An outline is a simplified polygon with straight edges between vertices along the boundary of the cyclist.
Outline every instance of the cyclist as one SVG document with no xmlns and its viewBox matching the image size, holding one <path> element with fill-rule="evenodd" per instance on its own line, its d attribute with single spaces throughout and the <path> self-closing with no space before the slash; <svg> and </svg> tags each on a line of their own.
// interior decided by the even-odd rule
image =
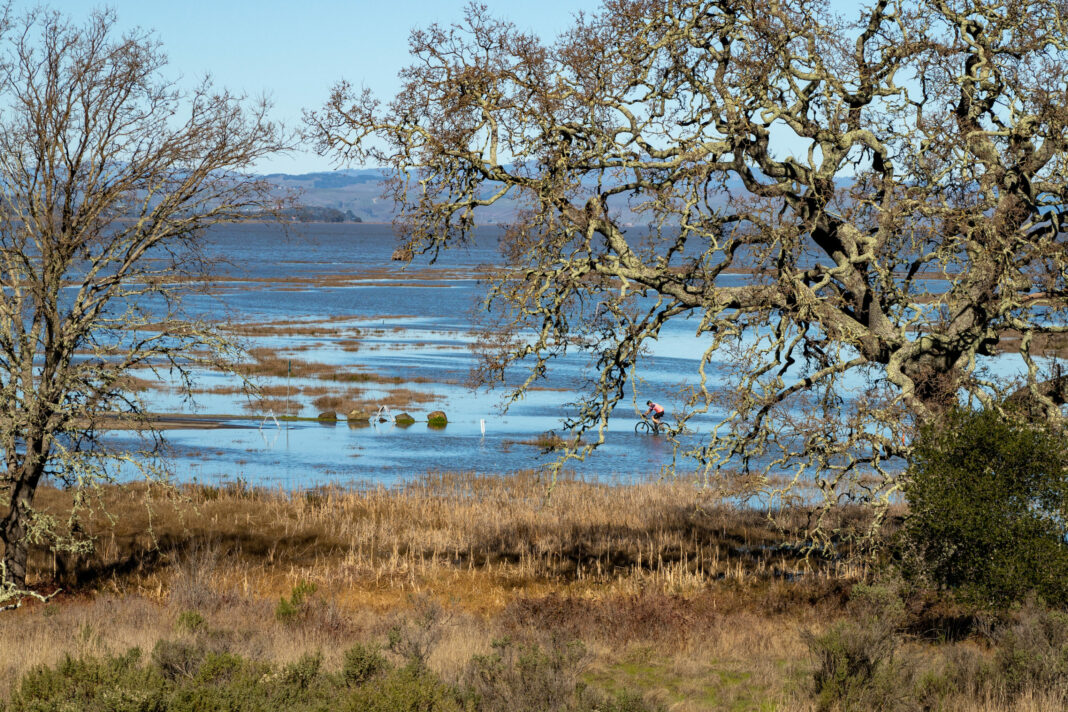
<svg viewBox="0 0 1068 712">
<path fill-rule="evenodd" d="M 645 413 L 646 416 L 651 415 L 654 424 L 658 429 L 662 424 L 663 418 L 665 417 L 666 413 L 665 409 L 660 405 L 650 400 L 648 400 L 646 404 L 649 408 Z"/>
</svg>

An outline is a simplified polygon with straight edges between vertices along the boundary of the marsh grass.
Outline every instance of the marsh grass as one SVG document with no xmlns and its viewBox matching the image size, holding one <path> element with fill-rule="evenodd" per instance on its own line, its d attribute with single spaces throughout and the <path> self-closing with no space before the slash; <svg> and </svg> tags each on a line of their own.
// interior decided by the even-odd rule
<svg viewBox="0 0 1068 712">
<path fill-rule="evenodd" d="M 578 437 L 566 438 L 550 430 L 533 438 L 524 440 L 505 440 L 504 445 L 519 444 L 533 446 L 547 452 L 565 449 L 570 446 L 575 447 L 582 444 L 582 440 Z"/>
<path fill-rule="evenodd" d="M 785 534 L 761 512 L 722 506 L 713 492 L 690 483 L 672 482 L 614 485 L 562 478 L 552 486 L 537 474 L 528 472 L 502 478 L 450 473 L 433 474 L 399 488 L 337 489 L 289 492 L 230 486 L 183 485 L 173 497 L 154 493 L 150 510 L 140 503 L 147 485 L 130 484 L 105 490 L 102 505 L 117 519 L 114 527 L 101 515 L 86 523 L 98 542 L 93 556 L 59 560 L 35 550 L 30 563 L 42 582 L 60 570 L 65 584 L 96 580 L 117 570 L 138 572 L 139 586 L 166 586 L 183 553 L 209 544 L 229 559 L 223 570 L 237 583 L 257 578 L 256 587 L 273 598 L 288 590 L 297 578 L 318 584 L 323 591 L 338 591 L 337 603 L 360 605 L 399 594 L 430 594 L 460 598 L 469 609 L 499 609 L 520 593 L 536 595 L 550 590 L 578 595 L 591 591 L 627 596 L 651 590 L 675 594 L 700 593 L 716 582 L 765 582 L 769 587 L 796 579 L 829 582 L 863 575 L 863 566 L 846 563 L 848 556 L 829 559 L 781 545 Z M 52 513 L 61 514 L 69 502 L 68 493 L 46 489 L 39 500 Z M 807 514 L 799 511 L 792 523 L 801 532 Z"/>
<path fill-rule="evenodd" d="M 405 387 L 390 387 L 405 384 L 431 383 L 435 381 L 424 377 L 402 377 L 349 369 L 342 366 L 293 358 L 270 348 L 253 348 L 248 351 L 251 360 L 240 367 L 245 376 L 278 380 L 261 383 L 254 393 L 237 387 L 221 386 L 203 392 L 218 395 L 248 393 L 249 397 L 241 406 L 244 411 L 256 414 L 271 412 L 286 415 L 297 415 L 305 408 L 297 399 L 312 398 L 311 405 L 319 411 L 329 410 L 346 413 L 356 410 L 374 410 L 381 405 L 402 409 L 439 400 L 440 396 L 431 392 Z M 332 382 L 335 386 L 307 386 L 309 380 Z M 360 386 L 374 387 L 377 393 L 368 397 Z M 298 379 L 297 386 L 277 381 Z"/>
<path fill-rule="evenodd" d="M 437 381 L 424 377 L 409 377 L 393 376 L 361 370 L 352 370 L 343 366 L 288 357 L 274 349 L 263 347 L 249 349 L 248 354 L 251 360 L 240 366 L 239 370 L 247 376 L 278 378 L 314 379 L 350 383 L 391 384 L 418 383 L 432 383 Z"/>
<path fill-rule="evenodd" d="M 277 415 L 292 416 L 297 416 L 304 410 L 304 406 L 298 401 L 292 399 L 280 398 L 252 398 L 242 403 L 241 407 L 245 411 L 252 414 L 263 415 L 270 413 Z"/>
<path fill-rule="evenodd" d="M 589 680 L 619 667 L 617 656 L 637 645 L 677 650 L 682 673 L 653 669 L 663 683 L 709 667 L 705 654 L 732 659 L 756 640 L 774 639 L 775 657 L 804 651 L 793 626 L 772 625 L 757 609 L 801 611 L 779 570 L 811 571 L 814 589 L 835 589 L 842 571 L 829 564 L 761 551 L 761 544 L 779 536 L 758 513 L 719 508 L 700 487 L 668 482 L 616 486 L 563 478 L 551 489 L 535 472 L 500 478 L 441 473 L 395 489 L 278 491 L 249 488 L 240 483 L 219 487 L 187 484 L 175 491 L 135 483 L 105 490 L 102 503 L 115 523 L 100 513 L 85 524 L 97 540 L 94 554 L 77 558 L 52 557 L 37 549 L 30 559 L 35 582 L 55 582 L 67 591 L 47 606 L 30 606 L 0 620 L 0 687 L 36 664 L 56 664 L 65 652 L 105 655 L 137 646 L 146 652 L 191 626 L 215 631 L 212 645 L 240 655 L 283 665 L 321 649 L 328 667 L 342 666 L 341 651 L 360 641 L 386 645 L 397 630 L 403 639 L 397 646 L 447 678 L 460 680 L 473 656 L 493 654 L 492 641 L 503 636 L 537 645 L 582 638 L 590 648 Z M 70 505 L 70 493 L 51 489 L 42 492 L 41 505 L 57 515 Z M 744 612 L 742 628 L 724 628 L 721 620 L 731 611 Z M 635 674 L 626 687 L 651 684 L 654 697 L 659 681 Z"/>
<path fill-rule="evenodd" d="M 97 539 L 94 553 L 78 558 L 51 557 L 35 549 L 30 563 L 37 586 L 61 585 L 66 591 L 46 605 L 32 604 L 0 616 L 0 694 L 34 665 L 59 663 L 65 654 L 100 656 L 121 653 L 131 647 L 168 654 L 168 665 L 182 665 L 182 650 L 212 650 L 267 662 L 279 669 L 320 654 L 325 669 L 342 669 L 354 645 L 378 651 L 396 666 L 413 659 L 451 683 L 469 678 L 474 660 L 536 663 L 570 641 L 583 642 L 581 682 L 612 695 L 638 694 L 650 707 L 677 710 L 812 710 L 837 708 L 819 703 L 812 682 L 820 665 L 810 646 L 815 634 L 833 648 L 835 626 L 850 616 L 853 585 L 871 574 L 844 549 L 827 559 L 782 544 L 805 527 L 807 511 L 783 512 L 774 525 L 762 511 L 727 507 L 713 489 L 673 480 L 616 486 L 564 477 L 553 485 L 529 471 L 504 478 L 439 472 L 398 488 L 326 489 L 297 492 L 251 488 L 239 482 L 221 486 L 185 485 L 173 490 L 134 483 L 105 490 L 102 502 L 115 521 L 99 513 L 85 525 Z M 902 677 L 880 680 L 938 708 L 963 712 L 1058 709 L 1066 697 L 1039 662 L 1062 638 L 1027 642 L 1059 620 L 1037 612 L 1010 627 L 1004 639 L 966 635 L 934 641 L 932 618 L 894 627 Z M 42 492 L 41 504 L 58 516 L 70 505 L 70 493 L 51 489 Z M 1021 670 L 1012 689 L 989 675 L 1002 658 Z M 867 526 L 862 511 L 837 512 L 842 528 Z M 510 691 L 528 695 L 521 677 L 504 677 Z"/>
</svg>

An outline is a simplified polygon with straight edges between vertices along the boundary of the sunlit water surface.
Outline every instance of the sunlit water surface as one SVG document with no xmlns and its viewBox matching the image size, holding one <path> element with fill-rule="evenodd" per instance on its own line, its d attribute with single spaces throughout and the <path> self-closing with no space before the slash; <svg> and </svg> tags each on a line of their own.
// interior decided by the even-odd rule
<svg viewBox="0 0 1068 712">
<path fill-rule="evenodd" d="M 470 391 L 464 385 L 475 359 L 467 347 L 472 339 L 472 315 L 485 288 L 477 279 L 477 267 L 497 263 L 499 230 L 483 229 L 474 245 L 444 252 L 433 266 L 418 259 L 407 268 L 389 258 L 398 243 L 389 225 L 304 225 L 288 236 L 275 226 L 255 224 L 218 229 L 210 233 L 208 249 L 222 278 L 209 294 L 190 297 L 188 307 L 210 318 L 247 323 L 300 320 L 315 324 L 327 322 L 337 335 L 254 337 L 249 345 L 274 349 L 279 355 L 401 378 L 410 382 L 388 386 L 412 388 L 433 398 L 407 409 L 419 422 L 405 429 L 387 423 L 372 427 L 354 423 L 281 422 L 261 415 L 230 420 L 226 429 L 171 430 L 165 434 L 176 479 L 209 482 L 241 480 L 257 485 L 297 488 L 331 484 L 394 484 L 433 471 L 504 473 L 530 469 L 545 471 L 556 456 L 526 442 L 551 429 L 559 429 L 579 386 L 591 373 L 586 356 L 569 357 L 556 362 L 546 389 L 533 391 L 502 413 L 503 392 Z M 584 461 L 569 461 L 565 468 L 583 477 L 626 481 L 657 476 L 672 461 L 673 447 L 665 437 L 634 434 L 635 407 L 628 403 L 613 414 L 602 446 Z M 695 336 L 696 320 L 676 320 L 667 325 L 643 362 L 637 387 L 630 386 L 636 404 L 651 398 L 673 406 L 668 393 L 697 382 L 697 366 L 705 345 Z M 151 409 L 161 412 L 241 414 L 247 411 L 244 396 L 204 393 L 191 405 L 164 391 L 146 395 Z M 204 391 L 235 384 L 219 374 L 203 374 L 198 385 Z M 437 409 L 447 412 L 450 424 L 442 430 L 429 429 L 425 413 Z M 717 420 L 714 413 L 691 421 L 697 438 Z M 118 432 L 110 436 L 114 443 L 135 446 L 135 435 Z M 314 379 L 297 379 L 291 386 L 331 385 Z M 359 328 L 359 348 L 343 347 Z M 303 402 L 302 416 L 317 415 L 310 402 Z M 683 463 L 678 472 L 685 477 L 694 467 Z M 373 400 L 377 385 L 363 384 Z M 273 385 L 285 384 L 284 379 L 267 379 Z"/>
</svg>

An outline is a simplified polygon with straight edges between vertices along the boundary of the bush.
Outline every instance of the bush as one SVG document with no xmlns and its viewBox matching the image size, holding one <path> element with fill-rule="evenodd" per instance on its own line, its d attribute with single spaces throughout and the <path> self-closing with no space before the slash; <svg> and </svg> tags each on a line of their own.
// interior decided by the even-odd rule
<svg viewBox="0 0 1068 712">
<path fill-rule="evenodd" d="M 1011 697 L 1036 692 L 1065 695 L 1068 691 L 1068 614 L 1049 610 L 1039 604 L 1029 601 L 1015 617 L 1015 622 L 997 635 L 995 657 L 996 677 Z"/>
<path fill-rule="evenodd" d="M 362 685 L 354 688 L 344 708 L 347 712 L 462 712 L 460 692 L 423 667 L 414 664 L 410 664 L 373 679 Z"/>
<path fill-rule="evenodd" d="M 991 411 L 972 411 L 956 408 L 939 421 L 921 429 L 903 487 L 910 508 L 905 523 L 906 571 L 928 578 L 935 585 L 956 591 L 965 600 L 985 606 L 1001 607 L 1020 600 L 1033 591 L 1050 603 L 1068 603 L 1068 545 L 1065 540 L 1068 517 L 1068 438 L 1043 425 L 1028 423 Z"/>
<path fill-rule="evenodd" d="M 10 701 L 10 708 L 24 712 L 50 712 L 69 710 L 83 712 L 162 712 L 167 709 L 164 692 L 164 682 L 155 669 L 141 666 L 141 651 L 134 647 L 122 656 L 72 658 L 68 656 L 54 668 L 41 666 L 26 674 L 21 680 Z"/>
<path fill-rule="evenodd" d="M 281 677 L 283 684 L 303 690 L 307 690 L 320 676 L 322 664 L 322 654 L 318 652 L 314 654 L 305 654 L 296 662 L 286 666 L 282 673 Z"/>
<path fill-rule="evenodd" d="M 536 644 L 516 645 L 509 638 L 493 642 L 494 654 L 474 657 L 468 666 L 466 673 L 467 684 L 478 709 L 487 712 L 544 712 L 569 709 L 576 696 L 585 650 L 580 642 L 553 641 L 546 651 Z"/>
<path fill-rule="evenodd" d="M 180 632 L 192 633 L 194 634 L 202 631 L 206 629 L 206 621 L 200 613 L 194 610 L 187 610 L 180 613 L 176 622 L 176 629 Z"/>
<path fill-rule="evenodd" d="M 904 620 L 904 605 L 898 592 L 891 586 L 857 586 L 853 590 L 848 618 L 838 622 L 821 634 L 805 633 L 804 639 L 816 660 L 813 680 L 818 710 L 885 710 L 908 709 L 912 704 L 913 671 L 895 656 L 902 642 L 900 628 Z"/>
<path fill-rule="evenodd" d="M 163 675 L 170 680 L 195 677 L 208 652 L 201 642 L 177 641 L 161 639 L 157 643 L 152 653 L 152 660 Z"/>
<path fill-rule="evenodd" d="M 416 667 L 424 667 L 434 649 L 438 644 L 451 617 L 439 603 L 426 595 L 411 597 L 412 609 L 411 613 L 391 628 L 388 634 L 388 646 L 390 651 Z"/>
<path fill-rule="evenodd" d="M 563 710 L 570 712 L 663 712 L 663 707 L 625 693 L 609 697 L 576 683 L 582 648 L 579 644 L 553 645 L 544 651 L 536 646 L 498 645 L 496 655 L 473 659 L 471 669 L 486 674 L 475 689 L 458 687 L 445 681 L 416 661 L 393 670 L 376 647 L 358 645 L 347 652 L 341 674 L 323 670 L 321 654 L 306 655 L 279 670 L 228 652 L 217 653 L 184 644 L 161 642 L 147 666 L 136 648 L 121 656 L 67 658 L 55 667 L 41 666 L 24 675 L 12 693 L 8 709 L 24 712 L 206 712 L 219 709 L 246 712 L 323 712 L 327 709 L 354 712 L 509 712 Z"/>
<path fill-rule="evenodd" d="M 278 621 L 285 624 L 293 623 L 305 615 L 307 611 L 308 598 L 317 591 L 317 585 L 313 583 L 302 581 L 292 588 L 290 598 L 281 597 L 275 609 L 275 616 Z"/>
<path fill-rule="evenodd" d="M 350 685 L 360 685 L 365 683 L 390 669 L 389 663 L 377 647 L 360 644 L 357 644 L 345 652 L 342 670 L 343 679 Z"/>
</svg>

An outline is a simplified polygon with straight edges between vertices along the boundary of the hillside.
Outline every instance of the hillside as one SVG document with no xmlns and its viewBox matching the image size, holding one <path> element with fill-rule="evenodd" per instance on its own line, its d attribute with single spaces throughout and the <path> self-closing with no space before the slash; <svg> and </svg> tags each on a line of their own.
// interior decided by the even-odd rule
<svg viewBox="0 0 1068 712">
<path fill-rule="evenodd" d="M 304 206 L 330 208 L 344 213 L 350 211 L 363 222 L 376 223 L 391 222 L 394 212 L 394 205 L 389 197 L 383 197 L 383 172 L 379 169 L 349 169 L 330 172 L 319 172 L 296 175 L 277 173 L 264 177 L 284 190 L 299 192 L 298 202 Z M 507 198 L 479 211 L 479 222 L 483 224 L 503 223 L 513 220 L 520 208 L 514 199 Z M 640 224 L 648 220 L 633 212 L 632 206 L 620 204 L 614 207 L 623 211 L 623 222 L 631 224 Z"/>
</svg>

